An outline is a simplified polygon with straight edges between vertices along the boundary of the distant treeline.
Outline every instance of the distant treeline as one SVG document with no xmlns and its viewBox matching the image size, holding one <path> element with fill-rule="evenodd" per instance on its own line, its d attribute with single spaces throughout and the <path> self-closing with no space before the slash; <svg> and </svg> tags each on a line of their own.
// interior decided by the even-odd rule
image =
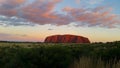
<svg viewBox="0 0 120 68">
<path fill-rule="evenodd" d="M 1 42 L 6 43 L 41 43 L 43 42 L 38 42 L 26 41 L 0 41 L 1 44 Z"/>
<path fill-rule="evenodd" d="M 39 42 L 27 41 L 0 41 L 0 42 L 13 43 L 43 43 L 45 42 L 40 42 L 39 40 Z M 104 43 L 111 43 L 120 42 L 120 41 L 115 41 L 111 42 L 106 42 Z M 103 43 L 105 42 L 94 42 L 92 42 L 98 44 L 101 43 L 99 44 Z"/>
</svg>

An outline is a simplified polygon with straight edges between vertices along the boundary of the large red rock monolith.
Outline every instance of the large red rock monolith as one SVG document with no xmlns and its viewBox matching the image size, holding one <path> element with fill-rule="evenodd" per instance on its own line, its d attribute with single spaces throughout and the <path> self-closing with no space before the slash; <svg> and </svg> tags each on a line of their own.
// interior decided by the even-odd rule
<svg viewBox="0 0 120 68">
<path fill-rule="evenodd" d="M 73 35 L 54 35 L 46 37 L 47 38 L 43 41 L 46 43 L 90 43 L 89 39 L 85 37 Z"/>
</svg>

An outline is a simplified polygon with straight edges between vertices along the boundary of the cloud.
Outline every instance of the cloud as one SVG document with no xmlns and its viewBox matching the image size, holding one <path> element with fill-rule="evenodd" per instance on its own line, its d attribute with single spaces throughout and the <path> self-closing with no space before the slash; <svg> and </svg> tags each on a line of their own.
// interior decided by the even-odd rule
<svg viewBox="0 0 120 68">
<path fill-rule="evenodd" d="M 63 12 L 67 14 L 58 13 L 60 12 L 54 11 L 54 8 L 55 10 L 57 4 L 61 2 L 61 0 L 33 0 L 33 2 L 30 2 L 30 0 L 1 0 L 0 3 L 0 15 L 4 17 L 3 19 L 1 16 L 0 21 L 0 25 L 12 25 L 16 26 L 23 25 L 30 25 L 37 24 L 41 25 L 50 24 L 59 26 L 62 25 L 66 25 L 70 24 L 74 22 L 77 26 L 92 26 L 109 27 L 113 27 L 117 24 L 120 24 L 120 22 L 117 15 L 112 13 L 111 11 L 112 10 L 107 7 L 97 7 L 93 9 L 87 8 L 77 8 L 65 7 Z M 92 0 L 88 0 L 90 1 Z M 31 24 L 32 23 L 34 24 Z"/>
<path fill-rule="evenodd" d="M 93 9 L 88 9 L 80 8 L 78 9 L 76 8 L 67 7 L 62 10 L 68 13 L 68 15 L 69 15 L 73 17 L 74 19 L 74 20 L 78 26 L 82 26 L 86 25 L 91 26 L 96 26 L 107 27 L 111 27 L 109 28 L 115 27 L 116 24 L 120 24 L 120 20 L 118 19 L 118 15 L 114 14 L 110 11 L 112 11 L 112 8 L 102 7 L 97 7 Z"/>
<path fill-rule="evenodd" d="M 50 28 L 47 30 L 55 30 L 51 28 Z"/>
<path fill-rule="evenodd" d="M 80 4 L 80 0 L 75 0 L 76 4 Z"/>
<path fill-rule="evenodd" d="M 93 5 L 102 3 L 104 0 L 76 0 L 74 1 L 78 4 L 86 4 Z"/>
<path fill-rule="evenodd" d="M 18 40 L 22 39 L 21 40 L 27 37 L 27 35 L 25 34 L 14 34 L 4 33 L 0 33 L 0 41 L 5 40 L 5 41 L 16 40 L 16 39 Z"/>
<path fill-rule="evenodd" d="M 11 36 L 11 34 L 1 33 L 0 34 L 1 38 L 3 36 Z"/>
<path fill-rule="evenodd" d="M 98 4 L 104 1 L 105 0 L 88 0 L 88 2 L 87 3 L 92 5 L 97 4 Z"/>
<path fill-rule="evenodd" d="M 11 17 L 1 16 L 0 14 L 0 25 L 5 26 L 21 26 L 19 25 L 25 26 L 29 26 L 27 25 L 31 26 L 34 26 L 34 24 L 29 22 L 24 19 L 15 17 Z"/>
<path fill-rule="evenodd" d="M 25 5 L 26 4 L 27 3 L 23 3 L 23 1 L 19 3 L 19 1 L 13 0 L 9 0 L 11 1 L 6 0 L 4 4 L 4 2 L 1 3 L 0 10 L 0 15 L 6 16 L 8 17 L 12 17 L 14 16 L 19 19 L 19 18 L 22 19 L 20 18 L 27 20 L 27 21 L 42 25 L 46 24 L 50 24 L 59 25 L 70 24 L 68 23 L 72 21 L 71 20 L 70 17 L 67 16 L 62 14 L 58 14 L 58 13 L 53 11 L 57 3 L 61 1 L 59 0 L 52 0 L 48 1 L 36 0 L 30 4 L 29 4 Z M 24 5 L 26 6 L 22 6 L 21 8 L 21 5 Z"/>
<path fill-rule="evenodd" d="M 5 33 L 0 33 L 0 41 L 36 41 L 34 42 L 38 41 L 42 41 L 42 38 L 35 37 L 29 36 L 25 34 L 17 34 Z"/>
<path fill-rule="evenodd" d="M 0 37 L 10 37 L 15 36 L 24 37 L 28 35 L 22 34 L 12 34 L 4 33 L 0 33 Z"/>
</svg>

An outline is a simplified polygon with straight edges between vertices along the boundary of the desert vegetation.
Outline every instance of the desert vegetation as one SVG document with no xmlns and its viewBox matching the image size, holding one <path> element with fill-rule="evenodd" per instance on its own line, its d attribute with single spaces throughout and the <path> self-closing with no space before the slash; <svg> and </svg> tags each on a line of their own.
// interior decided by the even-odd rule
<svg viewBox="0 0 120 68">
<path fill-rule="evenodd" d="M 120 66 L 120 41 L 115 41 L 117 42 L 98 43 L 85 44 L 81 44 L 67 43 L 69 44 L 61 43 L 43 43 L 23 42 L 25 43 L 19 42 L 0 42 L 0 68 L 119 68 Z"/>
</svg>

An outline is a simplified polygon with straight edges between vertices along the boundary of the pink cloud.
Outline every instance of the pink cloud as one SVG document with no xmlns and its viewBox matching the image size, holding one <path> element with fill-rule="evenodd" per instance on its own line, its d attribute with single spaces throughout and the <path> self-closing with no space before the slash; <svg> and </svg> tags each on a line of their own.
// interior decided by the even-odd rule
<svg viewBox="0 0 120 68">
<path fill-rule="evenodd" d="M 22 18 L 28 21 L 33 23 L 43 25 L 45 24 L 60 25 L 58 26 L 63 25 L 67 25 L 74 22 L 75 23 L 79 26 L 83 25 L 88 26 L 96 26 L 109 27 L 113 27 L 117 24 L 120 24 L 120 22 L 117 18 L 119 17 L 115 14 L 114 14 L 110 11 L 112 11 L 111 7 L 110 9 L 106 7 L 97 7 L 93 9 L 77 8 L 66 7 L 62 10 L 67 14 L 64 14 L 54 11 L 55 8 L 58 3 L 62 1 L 60 0 L 36 0 L 31 3 L 29 3 L 25 0 L 1 0 L 0 3 L 1 4 L 0 9 L 0 15 L 6 16 L 9 17 L 13 17 L 13 16 L 18 18 Z"/>
<path fill-rule="evenodd" d="M 66 11 L 70 16 L 74 17 L 75 21 L 77 21 L 76 25 L 77 23 L 78 25 L 78 26 L 82 24 L 80 23 L 78 22 L 83 22 L 81 23 L 85 25 L 92 26 L 103 26 L 110 27 L 114 27 L 115 24 L 120 24 L 119 20 L 117 18 L 118 16 L 117 15 L 112 13 L 111 10 L 112 12 L 112 8 L 100 7 L 98 7 L 94 9 L 88 9 L 80 8 L 80 9 L 67 7 L 62 10 Z"/>
</svg>

